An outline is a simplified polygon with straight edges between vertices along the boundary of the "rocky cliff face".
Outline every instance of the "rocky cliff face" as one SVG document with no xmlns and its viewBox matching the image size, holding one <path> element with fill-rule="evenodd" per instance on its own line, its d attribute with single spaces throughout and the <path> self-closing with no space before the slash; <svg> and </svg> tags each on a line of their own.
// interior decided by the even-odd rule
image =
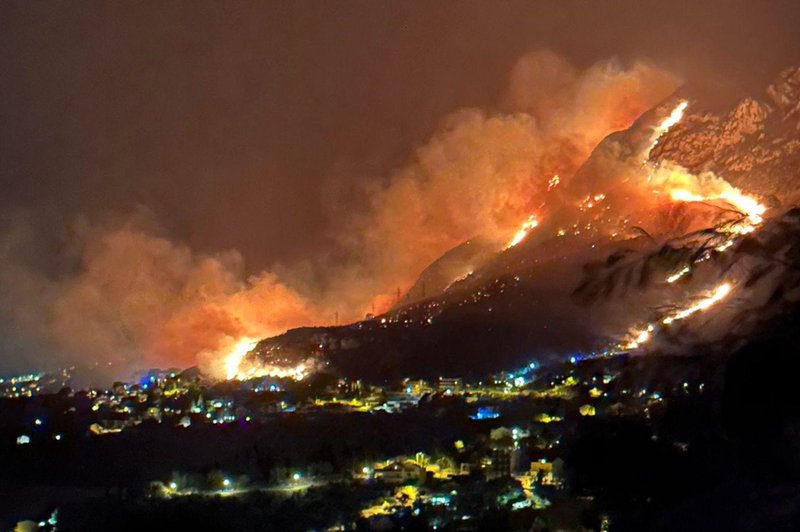
<svg viewBox="0 0 800 532">
<path fill-rule="evenodd" d="M 735 185 L 766 197 L 793 198 L 800 184 L 800 77 L 800 68 L 795 67 L 783 71 L 776 81 L 768 87 L 761 99 L 746 98 L 727 114 L 721 116 L 708 113 L 691 114 L 666 134 L 652 152 L 651 157 L 658 161 L 671 160 L 696 173 L 711 171 L 723 177 Z"/>
</svg>

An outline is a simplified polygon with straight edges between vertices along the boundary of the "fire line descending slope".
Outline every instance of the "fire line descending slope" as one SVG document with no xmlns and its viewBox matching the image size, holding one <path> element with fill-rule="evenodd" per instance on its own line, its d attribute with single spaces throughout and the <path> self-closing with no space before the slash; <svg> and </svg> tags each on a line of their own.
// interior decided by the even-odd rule
<svg viewBox="0 0 800 532">
<path fill-rule="evenodd" d="M 674 98 L 640 118 L 630 129 L 608 136 L 572 178 L 551 180 L 553 190 L 543 211 L 522 221 L 518 233 L 510 235 L 505 247 L 482 257 L 480 266 L 452 280 L 444 291 L 379 316 L 346 326 L 297 329 L 258 343 L 252 351 L 238 358 L 247 370 L 230 372 L 239 378 L 302 367 L 302 377 L 314 368 L 328 366 L 347 375 L 375 379 L 409 376 L 432 377 L 451 374 L 480 377 L 532 360 L 562 359 L 566 356 L 611 356 L 622 353 L 691 352 L 714 341 L 717 349 L 735 335 L 754 333 L 768 317 L 794 304 L 795 274 L 800 268 L 797 250 L 798 212 L 782 206 L 792 204 L 791 195 L 776 193 L 765 201 L 751 194 L 742 174 L 733 183 L 726 181 L 728 165 L 695 164 L 683 151 L 699 123 L 710 115 L 693 111 L 698 105 L 685 98 Z M 760 132 L 775 129 L 769 120 L 785 121 L 786 112 L 772 109 L 761 130 L 737 129 L 744 139 L 737 145 L 750 151 L 759 146 Z M 754 190 L 763 197 L 769 179 L 757 178 Z M 790 157 L 783 162 L 800 176 L 798 161 Z M 783 139 L 786 145 L 799 141 L 796 127 L 791 140 Z M 800 106 L 800 93 L 791 93 Z M 781 253 L 766 253 L 775 246 Z"/>
<path fill-rule="evenodd" d="M 667 191 L 671 200 L 678 202 L 706 202 L 718 200 L 728 203 L 740 214 L 739 218 L 731 222 L 718 225 L 717 230 L 723 241 L 712 248 L 720 254 L 732 246 L 740 236 L 753 232 L 763 221 L 762 216 L 767 209 L 754 198 L 744 194 L 719 178 L 707 178 L 704 183 L 696 177 L 681 169 L 672 168 L 665 176 L 654 179 L 653 174 L 661 172 L 658 164 L 650 161 L 650 154 L 663 136 L 674 126 L 680 122 L 689 104 L 687 100 L 681 100 L 661 122 L 654 127 L 650 142 L 646 146 L 643 166 L 649 174 L 646 181 L 661 188 L 654 193 Z M 664 328 L 711 308 L 728 297 L 732 289 L 731 282 L 723 282 L 682 307 L 674 309 L 652 322 L 630 328 L 621 340 L 602 350 L 600 356 L 612 356 L 643 348 Z M 667 283 L 672 284 L 691 273 L 694 264 L 710 259 L 708 252 L 692 254 L 692 259 L 666 278 Z M 702 191 L 692 192 L 684 188 L 675 188 L 676 184 L 687 183 Z"/>
</svg>

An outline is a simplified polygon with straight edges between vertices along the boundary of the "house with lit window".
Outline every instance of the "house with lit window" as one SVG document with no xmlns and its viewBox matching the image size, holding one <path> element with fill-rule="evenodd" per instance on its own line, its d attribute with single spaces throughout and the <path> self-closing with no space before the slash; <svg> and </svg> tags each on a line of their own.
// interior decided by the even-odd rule
<svg viewBox="0 0 800 532">
<path fill-rule="evenodd" d="M 409 481 L 423 481 L 426 476 L 426 470 L 419 465 L 411 462 L 393 461 L 385 465 L 375 468 L 374 473 L 375 478 L 391 484 L 400 484 Z"/>
</svg>

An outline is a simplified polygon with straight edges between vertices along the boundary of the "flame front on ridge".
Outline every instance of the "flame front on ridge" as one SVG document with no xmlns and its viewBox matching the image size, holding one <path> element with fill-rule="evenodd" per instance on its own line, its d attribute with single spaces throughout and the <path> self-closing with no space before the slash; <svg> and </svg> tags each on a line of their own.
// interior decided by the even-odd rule
<svg viewBox="0 0 800 532">
<path fill-rule="evenodd" d="M 510 248 L 515 246 L 525 239 L 528 234 L 530 230 L 538 226 L 538 221 L 532 214 L 522 225 L 521 227 L 509 242 L 506 247 L 506 249 Z"/>
<path fill-rule="evenodd" d="M 255 348 L 258 341 L 252 338 L 246 337 L 237 341 L 224 358 L 225 375 L 228 380 L 245 380 L 253 378 L 264 377 L 286 378 L 296 380 L 303 380 L 314 368 L 314 363 L 305 360 L 293 366 L 287 366 L 268 364 L 262 364 L 257 362 L 245 361 L 246 355 Z"/>
</svg>

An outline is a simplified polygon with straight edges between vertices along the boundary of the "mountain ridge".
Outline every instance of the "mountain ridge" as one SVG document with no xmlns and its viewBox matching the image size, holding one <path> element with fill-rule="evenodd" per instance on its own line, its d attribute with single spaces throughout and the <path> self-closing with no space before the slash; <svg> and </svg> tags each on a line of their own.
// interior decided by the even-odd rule
<svg viewBox="0 0 800 532">
<path fill-rule="evenodd" d="M 463 376 L 476 378 L 521 365 L 529 360 L 563 359 L 574 352 L 595 352 L 619 340 L 631 325 L 691 300 L 712 282 L 718 282 L 735 269 L 743 287 L 769 293 L 764 301 L 741 305 L 742 293 L 736 296 L 737 307 L 773 315 L 794 302 L 795 270 L 800 271 L 797 246 L 800 211 L 792 210 L 800 177 L 800 68 L 787 68 L 765 92 L 764 99 L 747 98 L 724 115 L 697 110 L 654 138 L 653 127 L 681 102 L 700 107 L 680 91 L 645 114 L 628 129 L 607 136 L 573 177 L 561 186 L 559 200 L 536 229 L 516 246 L 498 250 L 477 238 L 447 252 L 425 270 L 410 292 L 409 303 L 395 306 L 387 313 L 345 326 L 300 328 L 260 341 L 245 359 L 252 364 L 287 365 L 307 361 L 316 367 L 327 367 L 350 377 L 377 380 L 410 377 Z M 673 165 L 697 175 L 711 172 L 746 191 L 758 194 L 770 208 L 765 225 L 738 240 L 729 251 L 718 252 L 710 242 L 724 241 L 743 213 L 720 201 L 677 202 L 666 198 L 652 200 L 641 195 L 639 156 L 643 149 L 654 173 Z M 703 337 L 702 330 L 713 315 L 698 321 L 698 331 L 686 323 L 659 332 L 654 350 L 689 351 L 726 335 Z M 674 271 L 692 270 L 678 284 L 664 281 Z M 782 249 L 783 263 L 777 265 L 763 252 Z M 760 325 L 742 329 L 755 335 Z"/>
</svg>

